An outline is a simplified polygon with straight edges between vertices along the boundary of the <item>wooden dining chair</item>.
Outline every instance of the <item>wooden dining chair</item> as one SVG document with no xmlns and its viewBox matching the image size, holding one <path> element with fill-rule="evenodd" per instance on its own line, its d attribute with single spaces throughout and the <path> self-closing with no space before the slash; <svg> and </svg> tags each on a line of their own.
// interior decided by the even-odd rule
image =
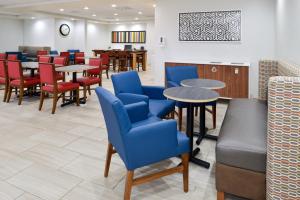
<svg viewBox="0 0 300 200">
<path fill-rule="evenodd" d="M 6 61 L 2 59 L 0 59 L 0 85 L 4 85 L 4 93 L 3 102 L 6 102 L 8 91 L 8 75 Z"/>
<path fill-rule="evenodd" d="M 7 60 L 15 61 L 18 60 L 18 55 L 16 54 L 8 54 L 7 56 Z"/>
<path fill-rule="evenodd" d="M 65 57 L 66 58 L 65 62 L 65 66 L 68 66 L 70 63 L 70 52 L 60 52 L 60 57 Z"/>
<path fill-rule="evenodd" d="M 56 68 L 61 67 L 67 66 L 66 65 L 66 59 L 68 58 L 61 56 L 57 56 L 59 57 L 54 57 L 53 62 Z M 57 80 L 60 80 L 65 81 L 65 73 L 63 72 L 57 72 Z"/>
<path fill-rule="evenodd" d="M 50 93 L 53 94 L 53 101 L 52 114 L 54 114 L 56 110 L 57 102 L 61 96 L 62 98 L 63 96 L 63 103 L 64 101 L 64 95 L 67 91 L 68 92 L 76 91 L 76 103 L 78 107 L 79 105 L 79 85 L 78 83 L 68 82 L 58 82 L 57 79 L 57 75 L 55 70 L 55 66 L 54 64 L 46 63 L 39 63 L 40 77 L 41 88 L 40 101 L 39 110 L 41 111 L 46 93 Z"/>
<path fill-rule="evenodd" d="M 51 57 L 49 56 L 38 56 L 38 62 L 45 63 L 51 63 Z"/>
<path fill-rule="evenodd" d="M 107 79 L 109 79 L 109 70 L 110 62 L 109 53 L 102 53 L 100 56 L 102 63 L 102 70 L 105 70 L 106 72 Z"/>
<path fill-rule="evenodd" d="M 35 87 L 40 84 L 40 79 L 36 76 L 33 77 L 29 76 L 24 76 L 22 67 L 20 61 L 14 61 L 8 60 L 7 62 L 9 85 L 8 90 L 7 103 L 9 103 L 13 89 L 19 89 L 20 91 L 19 96 L 19 100 L 18 105 L 21 105 L 24 93 L 24 89 L 34 88 Z"/>
<path fill-rule="evenodd" d="M 1 60 L 5 60 L 6 58 L 6 53 L 0 53 L 0 58 Z"/>
<path fill-rule="evenodd" d="M 75 64 L 85 64 L 85 53 L 83 52 L 75 52 L 74 56 Z"/>
</svg>

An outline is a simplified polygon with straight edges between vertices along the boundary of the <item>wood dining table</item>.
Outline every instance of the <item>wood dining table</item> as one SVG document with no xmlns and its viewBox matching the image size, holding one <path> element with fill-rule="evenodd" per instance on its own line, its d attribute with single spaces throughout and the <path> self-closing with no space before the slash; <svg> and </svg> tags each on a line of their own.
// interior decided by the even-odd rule
<svg viewBox="0 0 300 200">
<path fill-rule="evenodd" d="M 60 67 L 56 68 L 56 71 L 59 72 L 68 73 L 72 73 L 72 81 L 73 83 L 77 83 L 77 75 L 78 73 L 82 73 L 87 70 L 99 68 L 97 66 L 81 65 L 70 65 L 68 66 Z M 66 100 L 61 106 L 62 107 L 76 103 L 76 90 L 75 92 L 74 90 L 71 98 Z M 86 99 L 84 98 L 80 98 L 80 104 L 84 104 L 86 103 Z"/>
</svg>

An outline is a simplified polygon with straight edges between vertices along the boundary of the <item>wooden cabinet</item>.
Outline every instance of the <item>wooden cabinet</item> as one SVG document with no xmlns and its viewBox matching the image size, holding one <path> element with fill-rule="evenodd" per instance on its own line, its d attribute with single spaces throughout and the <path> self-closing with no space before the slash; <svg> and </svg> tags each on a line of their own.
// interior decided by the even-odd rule
<svg viewBox="0 0 300 200">
<path fill-rule="evenodd" d="M 249 77 L 249 67 L 247 66 L 226 65 L 210 64 L 200 64 L 176 63 L 172 63 L 168 62 L 164 64 L 166 65 L 164 66 L 197 66 L 198 68 L 199 77 L 201 78 L 217 80 L 223 81 L 226 85 L 225 89 L 217 90 L 222 98 L 248 98 L 249 88 L 248 90 L 249 85 L 248 80 L 249 80 L 248 75 Z"/>
</svg>

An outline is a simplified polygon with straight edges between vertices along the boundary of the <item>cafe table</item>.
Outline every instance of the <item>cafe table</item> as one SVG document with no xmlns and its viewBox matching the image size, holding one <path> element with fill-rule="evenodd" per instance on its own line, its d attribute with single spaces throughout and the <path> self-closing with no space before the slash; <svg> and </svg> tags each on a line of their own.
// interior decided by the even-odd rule
<svg viewBox="0 0 300 200">
<path fill-rule="evenodd" d="M 57 72 L 72 73 L 72 81 L 73 83 L 77 83 L 77 73 L 82 73 L 87 70 L 98 68 L 97 66 L 81 65 L 70 65 L 68 66 L 60 67 L 56 68 L 56 70 Z M 73 93 L 72 98 L 71 98 L 61 105 L 61 107 L 62 107 L 76 103 L 76 91 L 73 91 Z M 84 98 L 80 98 L 80 104 L 84 104 L 86 103 L 86 99 Z"/>
<path fill-rule="evenodd" d="M 39 63 L 37 62 L 22 62 L 21 64 L 23 69 L 30 69 L 31 78 L 32 77 L 34 77 L 35 69 L 36 71 L 39 67 Z"/>
<path fill-rule="evenodd" d="M 219 94 L 215 91 L 203 88 L 191 87 L 172 87 L 172 88 L 165 89 L 163 94 L 166 98 L 181 102 L 187 103 L 188 104 L 187 111 L 187 120 L 186 118 L 187 124 L 186 133 L 187 135 L 190 139 L 190 161 L 198 165 L 203 167 L 208 168 L 210 167 L 210 163 L 207 162 L 200 159 L 196 158 L 196 155 L 200 152 L 200 148 L 197 147 L 196 149 L 193 148 L 194 126 L 194 107 L 199 105 L 199 104 L 205 108 L 206 103 L 217 101 L 218 97 L 219 99 Z M 205 129 L 205 118 L 202 118 L 204 119 L 200 121 L 200 128 L 201 130 Z"/>
<path fill-rule="evenodd" d="M 215 90 L 222 89 L 226 87 L 226 84 L 223 82 L 218 80 L 206 79 L 187 79 L 180 82 L 181 86 L 188 87 L 204 88 L 206 89 Z M 207 128 L 201 129 L 201 125 L 199 133 L 195 133 L 195 137 L 196 135 L 198 138 L 196 142 L 199 145 L 204 138 L 210 139 L 213 140 L 217 140 L 218 137 L 216 136 L 207 134 Z M 200 106 L 200 111 L 199 120 L 201 124 L 201 121 L 206 121 L 205 118 L 206 118 L 205 113 L 205 109 L 206 109 L 205 105 L 201 105 L 203 106 Z"/>
</svg>

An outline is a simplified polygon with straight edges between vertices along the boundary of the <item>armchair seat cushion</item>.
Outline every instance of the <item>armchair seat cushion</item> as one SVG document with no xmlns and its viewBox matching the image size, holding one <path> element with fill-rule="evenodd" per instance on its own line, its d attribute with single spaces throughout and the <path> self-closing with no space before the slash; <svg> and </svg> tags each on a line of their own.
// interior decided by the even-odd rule
<svg viewBox="0 0 300 200">
<path fill-rule="evenodd" d="M 166 116 L 168 114 L 174 110 L 175 105 L 175 101 L 169 100 L 165 100 L 149 99 L 149 108 L 151 113 L 156 116 L 161 118 Z"/>
<path fill-rule="evenodd" d="M 137 123 L 132 123 L 132 128 L 133 128 L 145 125 L 152 123 L 154 123 L 160 121 L 161 121 L 161 119 L 155 116 L 151 116 L 153 117 L 150 117 L 144 120 L 136 122 Z"/>
<path fill-rule="evenodd" d="M 78 78 L 77 81 L 80 85 L 81 86 L 88 86 L 96 84 L 99 84 L 101 81 L 101 79 L 96 77 L 81 77 L 83 78 Z"/>
<path fill-rule="evenodd" d="M 96 68 L 97 69 L 93 69 L 87 70 L 87 74 L 92 75 L 100 75 L 101 73 L 100 69 Z"/>
<path fill-rule="evenodd" d="M 221 129 L 216 148 L 216 161 L 219 163 L 234 167 L 260 172 L 265 172 L 266 170 L 267 135 L 267 104 L 263 101 L 244 99 L 237 99 L 235 100 L 231 100 Z"/>
<path fill-rule="evenodd" d="M 79 88 L 79 84 L 78 83 L 66 82 L 60 82 L 62 83 L 58 83 L 58 92 L 62 93 L 63 92 L 75 90 Z M 47 86 L 43 86 L 42 89 L 44 91 L 50 92 L 50 93 L 54 92 L 54 88 L 53 85 L 45 85 Z"/>
<path fill-rule="evenodd" d="M 24 85 L 25 87 L 32 86 L 36 85 L 40 83 L 40 79 L 36 77 L 24 77 Z M 21 80 L 17 79 L 15 80 L 13 80 L 9 83 L 13 86 L 20 86 L 21 84 Z"/>
</svg>

